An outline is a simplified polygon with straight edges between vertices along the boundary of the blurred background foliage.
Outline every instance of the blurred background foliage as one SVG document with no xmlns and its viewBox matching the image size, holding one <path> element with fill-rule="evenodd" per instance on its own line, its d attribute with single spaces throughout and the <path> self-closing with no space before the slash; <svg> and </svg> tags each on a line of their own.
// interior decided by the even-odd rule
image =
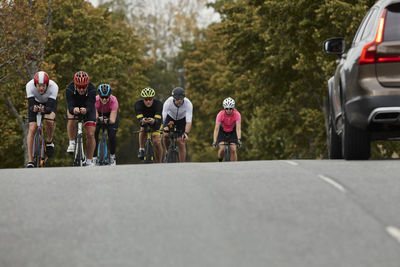
<svg viewBox="0 0 400 267">
<path fill-rule="evenodd" d="M 154 88 L 159 99 L 163 101 L 169 96 L 173 87 L 182 86 L 187 90 L 187 96 L 195 106 L 192 131 L 190 135 L 189 150 L 191 161 L 216 161 L 216 151 L 211 148 L 212 136 L 216 115 L 221 108 L 223 99 L 229 96 L 233 97 L 242 116 L 243 147 L 239 150 L 239 160 L 282 159 L 316 159 L 327 158 L 327 151 L 325 127 L 325 108 L 327 81 L 335 69 L 335 56 L 327 55 L 322 52 L 322 42 L 330 37 L 344 36 L 349 47 L 360 22 L 367 11 L 375 2 L 371 0 L 282 0 L 278 1 L 252 0 L 217 0 L 207 5 L 220 15 L 220 20 L 204 25 L 199 24 L 199 11 L 207 4 L 205 0 L 180 1 L 170 2 L 161 8 L 159 15 L 146 12 L 146 1 L 99 1 L 97 8 L 85 0 L 61 0 L 15 1 L 0 0 L 1 31 L 0 70 L 0 111 L 2 115 L 0 119 L 0 167 L 23 167 L 26 152 L 24 146 L 24 132 L 27 128 L 21 122 L 26 113 L 27 105 L 25 85 L 38 70 L 46 71 L 59 86 L 57 118 L 55 135 L 56 155 L 50 162 L 50 166 L 71 166 L 72 159 L 64 152 L 67 146 L 65 88 L 72 81 L 74 73 L 80 70 L 87 71 L 93 84 L 110 83 L 119 101 L 120 122 L 117 151 L 118 163 L 137 163 L 137 136 L 131 132 L 138 128 L 133 106 L 140 96 L 141 89 L 149 86 Z M 391 157 L 399 149 L 396 142 L 375 142 L 373 146 L 373 158 Z"/>
</svg>

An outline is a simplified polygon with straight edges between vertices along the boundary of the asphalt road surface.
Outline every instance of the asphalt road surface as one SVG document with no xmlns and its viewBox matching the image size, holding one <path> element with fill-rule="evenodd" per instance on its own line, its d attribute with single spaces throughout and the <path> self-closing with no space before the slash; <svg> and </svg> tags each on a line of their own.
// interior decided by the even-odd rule
<svg viewBox="0 0 400 267">
<path fill-rule="evenodd" d="M 364 161 L 331 161 L 298 160 L 292 161 L 260 161 L 229 163 L 196 163 L 149 165 L 121 165 L 113 167 L 82 167 L 35 169 L 0 169 L 0 266 L 47 266 L 51 267 L 76 266 L 168 266 L 173 267 L 250 266 L 333 266 L 365 267 L 370 266 L 400 267 L 400 160 Z"/>
</svg>

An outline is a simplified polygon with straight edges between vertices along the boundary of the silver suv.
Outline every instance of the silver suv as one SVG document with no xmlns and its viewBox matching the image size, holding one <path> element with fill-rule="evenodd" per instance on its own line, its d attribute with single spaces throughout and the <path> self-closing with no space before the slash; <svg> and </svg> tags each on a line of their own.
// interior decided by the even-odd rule
<svg viewBox="0 0 400 267">
<path fill-rule="evenodd" d="M 345 54 L 345 42 L 343 38 L 332 38 L 324 41 L 324 52 L 340 56 L 334 76 L 328 80 L 328 104 L 329 110 L 327 134 L 328 138 L 329 158 L 334 159 L 368 159 L 370 155 L 370 141 L 375 140 L 386 140 L 400 138 L 400 0 L 379 0 L 368 12 L 360 25 L 349 50 Z"/>
</svg>

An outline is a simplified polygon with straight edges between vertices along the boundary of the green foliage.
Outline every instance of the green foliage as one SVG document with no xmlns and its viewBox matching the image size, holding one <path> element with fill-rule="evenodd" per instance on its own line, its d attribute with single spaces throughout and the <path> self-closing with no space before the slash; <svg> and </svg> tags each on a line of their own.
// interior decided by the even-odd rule
<svg viewBox="0 0 400 267">
<path fill-rule="evenodd" d="M 189 54 L 185 62 L 189 87 L 195 108 L 195 127 L 192 139 L 195 152 L 203 154 L 204 149 L 211 141 L 215 116 L 220 108 L 220 104 L 225 97 L 231 96 L 236 100 L 237 106 L 242 115 L 242 138 L 245 145 L 239 153 L 242 159 L 322 158 L 327 156 L 326 138 L 324 116 L 324 107 L 327 81 L 334 72 L 335 67 L 334 58 L 322 53 L 322 42 L 328 38 L 335 36 L 344 36 L 349 44 L 366 12 L 375 2 L 366 0 L 352 1 L 293 0 L 271 1 L 241 0 L 232 1 L 220 0 L 213 5 L 222 17 L 221 23 L 213 25 L 196 40 L 196 51 Z M 383 145 L 384 150 L 391 154 L 391 148 Z M 211 157 L 203 155 L 203 160 Z"/>
</svg>

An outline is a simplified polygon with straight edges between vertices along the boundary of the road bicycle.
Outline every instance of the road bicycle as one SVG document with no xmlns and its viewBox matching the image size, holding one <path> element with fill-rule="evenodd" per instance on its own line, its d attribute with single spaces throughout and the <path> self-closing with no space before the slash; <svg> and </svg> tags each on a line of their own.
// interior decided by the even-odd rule
<svg viewBox="0 0 400 267">
<path fill-rule="evenodd" d="M 100 141 L 99 142 L 97 152 L 97 165 L 110 165 L 110 155 L 107 144 L 107 135 L 106 131 L 107 131 L 109 125 L 108 122 L 109 121 L 105 122 L 98 121 L 97 124 L 100 125 L 100 130 L 102 130 L 102 136 Z"/>
<path fill-rule="evenodd" d="M 84 152 L 83 143 L 83 132 L 82 128 L 85 116 L 81 114 L 79 114 L 74 116 L 74 118 L 67 118 L 67 120 L 76 120 L 78 121 L 77 126 L 77 132 L 75 140 L 75 149 L 73 153 L 74 157 L 73 164 L 73 166 L 85 166 L 86 164 L 86 157 Z"/>
<path fill-rule="evenodd" d="M 143 131 L 145 132 L 146 136 L 146 140 L 144 148 L 145 150 L 143 162 L 146 163 L 154 163 L 154 148 L 152 140 L 152 135 L 154 131 L 153 130 L 150 126 L 149 124 L 146 124 L 143 126 L 144 130 L 138 131 L 133 132 L 135 133 L 139 133 Z"/>
<path fill-rule="evenodd" d="M 170 143 L 166 154 L 164 160 L 165 163 L 173 163 L 178 162 L 179 158 L 179 155 L 177 145 L 178 133 L 176 130 L 176 126 L 173 121 L 170 121 L 168 125 L 168 129 L 170 130 L 166 131 L 165 130 L 163 131 L 168 132 L 168 136 L 165 137 L 170 139 Z"/>
<path fill-rule="evenodd" d="M 33 155 L 34 163 L 35 167 L 44 167 L 46 162 L 47 162 L 48 158 L 46 154 L 46 150 L 44 142 L 44 132 L 43 121 L 46 120 L 50 120 L 54 121 L 54 119 L 45 118 L 41 111 L 39 109 L 36 116 L 37 130 L 34 137 L 33 150 Z M 41 107 L 42 109 L 43 105 L 38 105 L 40 109 Z"/>
</svg>

